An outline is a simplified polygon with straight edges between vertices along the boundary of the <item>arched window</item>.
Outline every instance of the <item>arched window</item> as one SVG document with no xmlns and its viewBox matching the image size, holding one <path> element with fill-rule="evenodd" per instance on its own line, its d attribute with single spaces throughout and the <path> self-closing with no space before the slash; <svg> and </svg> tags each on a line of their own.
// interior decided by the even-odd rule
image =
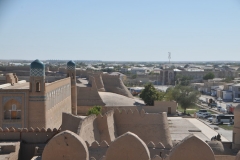
<svg viewBox="0 0 240 160">
<path fill-rule="evenodd" d="M 36 85 L 36 92 L 40 92 L 40 82 L 37 82 Z"/>
<path fill-rule="evenodd" d="M 4 113 L 3 113 L 4 115 L 4 119 L 6 120 L 21 119 L 21 105 L 18 101 L 14 99 L 11 99 L 5 103 L 3 108 L 5 109 L 3 109 Z"/>
<path fill-rule="evenodd" d="M 16 104 L 12 104 L 12 111 L 16 111 Z"/>
</svg>

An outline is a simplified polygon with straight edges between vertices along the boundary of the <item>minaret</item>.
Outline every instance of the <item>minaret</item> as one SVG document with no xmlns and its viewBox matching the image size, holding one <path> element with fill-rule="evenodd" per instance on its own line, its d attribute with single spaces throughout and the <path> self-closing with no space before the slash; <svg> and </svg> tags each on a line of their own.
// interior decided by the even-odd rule
<svg viewBox="0 0 240 160">
<path fill-rule="evenodd" d="M 240 105 L 239 105 L 235 107 L 234 112 L 234 125 L 233 129 L 232 142 L 232 149 L 235 149 L 240 150 Z"/>
<path fill-rule="evenodd" d="M 76 66 L 75 62 L 71 61 L 70 60 L 67 64 L 67 77 L 70 77 L 71 79 L 71 93 L 72 109 L 72 114 L 77 115 L 77 94 L 76 79 Z"/>
<path fill-rule="evenodd" d="M 30 68 L 29 93 L 29 104 L 28 109 L 29 107 L 28 114 L 28 127 L 37 127 L 41 128 L 46 126 L 46 108 L 45 85 L 45 67 L 43 63 L 37 59 L 31 63 Z"/>
</svg>

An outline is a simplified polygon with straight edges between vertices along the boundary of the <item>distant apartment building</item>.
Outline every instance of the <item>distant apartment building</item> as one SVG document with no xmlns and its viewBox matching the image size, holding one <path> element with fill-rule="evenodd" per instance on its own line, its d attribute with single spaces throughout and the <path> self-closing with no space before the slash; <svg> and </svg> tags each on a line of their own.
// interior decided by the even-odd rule
<svg viewBox="0 0 240 160">
<path fill-rule="evenodd" d="M 240 98 L 240 83 L 236 84 L 235 84 L 231 86 L 232 88 L 233 99 L 234 98 Z"/>
<path fill-rule="evenodd" d="M 132 67 L 130 71 L 132 74 L 141 75 L 145 75 L 150 73 L 153 69 L 154 68 L 142 67 Z"/>
<path fill-rule="evenodd" d="M 161 81 L 162 84 L 167 85 L 174 85 L 176 80 L 177 80 L 177 77 L 185 76 L 187 77 L 191 77 L 192 79 L 191 81 L 196 83 L 198 82 L 202 82 L 203 78 L 207 73 L 212 72 L 215 76 L 215 78 L 222 78 L 231 77 L 236 78 L 238 77 L 238 73 L 235 71 L 208 71 L 201 69 L 192 68 L 190 69 L 183 70 L 175 69 L 164 69 L 160 71 Z"/>
</svg>

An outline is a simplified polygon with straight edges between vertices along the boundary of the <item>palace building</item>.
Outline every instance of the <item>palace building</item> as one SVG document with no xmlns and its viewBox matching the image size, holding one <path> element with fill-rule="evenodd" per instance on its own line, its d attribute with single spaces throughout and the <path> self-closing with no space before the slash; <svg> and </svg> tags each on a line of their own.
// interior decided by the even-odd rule
<svg viewBox="0 0 240 160">
<path fill-rule="evenodd" d="M 11 83 L 0 85 L 0 103 L 2 107 L 0 109 L 1 114 L 0 115 L 0 127 L 5 128 L 5 127 L 26 128 L 32 127 L 47 128 L 56 128 L 60 127 L 61 123 L 62 116 L 62 112 L 76 114 L 77 110 L 76 93 L 76 77 L 75 64 L 72 60 L 67 63 L 67 77 L 63 79 L 49 83 L 45 83 L 45 66 L 40 60 L 36 60 L 31 63 L 30 68 L 30 78 L 29 82 L 23 81 L 18 81 L 16 75 L 12 76 L 11 75 L 8 77 L 13 77 Z"/>
</svg>

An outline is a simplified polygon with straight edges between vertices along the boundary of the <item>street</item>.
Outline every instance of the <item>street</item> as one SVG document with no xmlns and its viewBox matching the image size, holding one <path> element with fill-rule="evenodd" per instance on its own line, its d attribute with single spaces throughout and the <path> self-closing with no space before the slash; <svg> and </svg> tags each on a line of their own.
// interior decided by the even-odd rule
<svg viewBox="0 0 240 160">
<path fill-rule="evenodd" d="M 221 106 L 221 107 L 226 109 L 227 104 L 233 104 L 231 105 L 236 106 L 240 103 L 226 102 L 222 102 L 224 101 L 220 102 L 215 99 L 216 98 L 208 95 L 201 95 L 199 99 L 200 99 L 206 102 L 206 98 L 210 99 L 211 97 L 217 104 L 217 106 Z M 207 106 L 207 103 L 206 103 L 201 104 Z M 217 108 L 212 108 L 215 110 L 217 110 Z"/>
</svg>

